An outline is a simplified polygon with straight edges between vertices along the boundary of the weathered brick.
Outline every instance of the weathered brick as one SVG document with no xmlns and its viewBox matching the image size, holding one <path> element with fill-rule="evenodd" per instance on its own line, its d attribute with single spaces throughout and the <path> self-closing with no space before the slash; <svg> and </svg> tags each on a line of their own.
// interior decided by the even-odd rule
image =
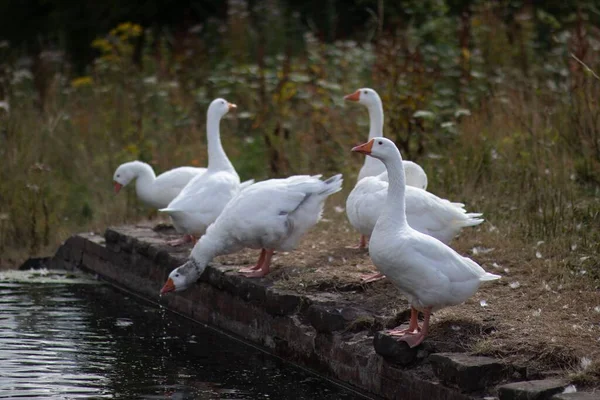
<svg viewBox="0 0 600 400">
<path fill-rule="evenodd" d="M 554 395 L 551 399 L 554 400 L 600 400 L 600 392 L 593 392 L 595 393 L 587 392 L 575 392 L 571 393 L 562 393 Z"/>
<path fill-rule="evenodd" d="M 385 333 L 385 331 L 379 331 L 374 334 L 373 345 L 377 354 L 383 357 L 387 361 L 395 364 L 404 365 L 408 365 L 414 362 L 417 357 L 419 346 L 412 348 L 405 342 L 397 339 Z"/>
<path fill-rule="evenodd" d="M 445 384 L 456 386 L 465 391 L 469 392 L 483 389 L 488 386 L 493 385 L 508 377 L 511 373 L 511 368 L 494 358 L 468 355 L 463 353 L 439 353 L 428 356 L 436 376 Z"/>
<path fill-rule="evenodd" d="M 307 303 L 308 301 L 298 294 L 294 293 L 280 293 L 270 288 L 266 290 L 266 296 L 264 305 L 267 312 L 273 315 L 287 315 L 295 313 L 299 311 L 303 305 Z"/>
<path fill-rule="evenodd" d="M 519 382 L 509 384 L 498 387 L 499 400 L 549 400 L 554 395 L 562 392 L 567 385 L 567 383 L 561 380 L 555 379 L 547 379 L 545 380 L 539 380 Z"/>
<path fill-rule="evenodd" d="M 341 309 L 337 309 L 316 304 L 312 304 L 307 311 L 307 317 L 312 326 L 319 332 L 329 333 L 342 330 L 346 327 L 347 322 L 341 313 Z"/>
</svg>

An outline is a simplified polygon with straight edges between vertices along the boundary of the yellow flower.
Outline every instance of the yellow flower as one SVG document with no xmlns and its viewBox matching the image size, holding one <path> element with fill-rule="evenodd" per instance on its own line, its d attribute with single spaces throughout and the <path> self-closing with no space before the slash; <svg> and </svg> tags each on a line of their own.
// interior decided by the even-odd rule
<svg viewBox="0 0 600 400">
<path fill-rule="evenodd" d="M 142 28 L 141 26 L 137 24 L 133 24 L 131 28 L 132 34 L 132 36 L 136 36 L 136 37 L 141 35 L 142 33 Z"/>
<path fill-rule="evenodd" d="M 96 38 L 92 43 L 92 47 L 96 48 L 102 52 L 103 53 L 109 53 L 112 51 L 112 47 L 111 43 L 107 40 L 102 38 Z"/>
<path fill-rule="evenodd" d="M 118 36 L 122 40 L 126 40 L 130 37 L 136 37 L 142 35 L 142 28 L 140 25 L 129 22 L 125 22 L 120 24 L 115 28 L 110 31 L 110 35 L 114 36 Z"/>
<path fill-rule="evenodd" d="M 79 77 L 72 80 L 71 82 L 71 86 L 75 88 L 78 88 L 82 87 L 91 86 L 93 85 L 93 81 L 91 77 L 89 76 L 82 76 L 84 77 Z"/>
<path fill-rule="evenodd" d="M 125 150 L 129 155 L 137 157 L 139 152 L 139 148 L 134 144 L 128 144 L 125 148 Z"/>
</svg>

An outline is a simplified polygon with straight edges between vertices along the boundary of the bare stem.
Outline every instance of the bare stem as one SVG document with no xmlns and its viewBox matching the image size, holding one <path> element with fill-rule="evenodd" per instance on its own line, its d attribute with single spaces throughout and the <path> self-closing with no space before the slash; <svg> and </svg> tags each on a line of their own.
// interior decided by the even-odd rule
<svg viewBox="0 0 600 400">
<path fill-rule="evenodd" d="M 584 67 L 586 71 L 587 71 L 593 75 L 596 79 L 600 80 L 600 76 L 597 75 L 592 69 L 576 56 L 572 53 L 570 53 L 571 57 Z"/>
</svg>

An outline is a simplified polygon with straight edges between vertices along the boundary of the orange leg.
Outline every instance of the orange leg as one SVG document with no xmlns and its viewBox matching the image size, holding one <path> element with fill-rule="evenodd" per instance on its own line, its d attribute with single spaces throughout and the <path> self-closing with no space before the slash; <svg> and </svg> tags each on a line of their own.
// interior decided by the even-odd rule
<svg viewBox="0 0 600 400">
<path fill-rule="evenodd" d="M 368 283 L 377 281 L 383 279 L 385 279 L 385 275 L 381 273 L 376 273 L 374 274 L 365 274 L 361 275 L 361 279 L 362 283 Z"/>
<path fill-rule="evenodd" d="M 424 310 L 424 315 L 425 317 L 422 328 L 419 328 L 417 318 L 418 311 L 412 307 L 411 312 L 411 318 L 409 328 L 403 330 L 395 329 L 387 333 L 393 336 L 399 336 L 399 340 L 404 341 L 412 348 L 420 344 L 424 339 L 428 333 L 430 317 L 431 313 L 431 307 L 429 307 Z"/>
<path fill-rule="evenodd" d="M 185 235 L 182 237 L 174 240 L 168 241 L 167 240 L 167 244 L 174 247 L 190 242 L 194 243 L 199 239 L 197 239 L 192 235 Z"/>
<path fill-rule="evenodd" d="M 365 235 L 361 235 L 359 246 L 360 249 L 365 249 L 367 246 L 367 237 Z"/>
<path fill-rule="evenodd" d="M 420 328 L 418 324 L 418 311 L 413 307 L 411 307 L 411 316 L 409 326 L 407 329 L 401 329 L 397 328 L 390 331 L 387 333 L 393 336 L 402 336 L 408 334 L 413 334 L 419 332 Z"/>
<path fill-rule="evenodd" d="M 366 249 L 367 247 L 367 243 L 368 241 L 367 236 L 363 235 L 361 235 L 359 243 L 357 246 L 347 246 L 347 248 L 354 249 Z"/>
<path fill-rule="evenodd" d="M 264 262 L 266 251 L 265 249 L 262 249 L 259 258 L 255 266 L 240 269 L 238 272 L 245 273 L 247 273 L 255 271 L 261 269 L 262 265 Z"/>
<path fill-rule="evenodd" d="M 246 277 L 251 278 L 257 278 L 266 276 L 270 271 L 270 265 L 272 256 L 274 252 L 274 250 L 269 250 L 265 249 L 265 256 L 262 264 L 261 265 L 260 269 L 253 271 L 245 273 L 244 274 Z"/>
</svg>

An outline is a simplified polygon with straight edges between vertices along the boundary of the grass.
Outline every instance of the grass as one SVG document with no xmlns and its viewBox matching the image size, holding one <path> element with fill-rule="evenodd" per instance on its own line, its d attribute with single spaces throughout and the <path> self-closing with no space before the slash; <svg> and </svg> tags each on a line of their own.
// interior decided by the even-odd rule
<svg viewBox="0 0 600 400">
<path fill-rule="evenodd" d="M 568 377 L 573 384 L 585 386 L 592 386 L 597 383 L 600 379 L 600 365 L 597 361 L 588 363 L 589 359 L 587 359 L 583 366 L 580 362 L 580 366 L 576 367 L 574 372 L 570 373 Z"/>
<path fill-rule="evenodd" d="M 173 81 L 149 83 L 126 95 L 113 81 L 96 86 L 72 87 L 60 83 L 61 77 L 55 77 L 47 92 L 46 111 L 42 114 L 36 107 L 33 94 L 27 91 L 27 81 L 14 85 L 10 113 L 0 111 L 3 123 L 2 207 L 0 211 L 0 247 L 2 254 L 35 255 L 52 248 L 75 230 L 100 228 L 111 223 L 137 219 L 148 214 L 137 202 L 131 188 L 116 198 L 111 191 L 111 175 L 121 162 L 137 158 L 150 162 L 158 172 L 180 165 L 205 165 L 204 114 L 209 97 L 198 100 L 184 100 L 184 90 Z M 556 268 L 569 273 L 579 267 L 598 265 L 598 230 L 594 228 L 598 221 L 597 174 L 590 169 L 595 162 L 572 152 L 563 137 L 579 138 L 566 121 L 570 107 L 555 104 L 542 108 L 538 103 L 545 95 L 526 87 L 517 92 L 500 89 L 478 109 L 455 123 L 456 134 L 430 145 L 428 153 L 415 159 L 428 171 L 431 191 L 439 195 L 466 202 L 469 209 L 481 211 L 491 220 L 508 222 L 505 234 L 531 241 L 543 241 L 545 251 L 569 261 Z M 227 98 L 238 103 L 240 112 L 222 122 L 224 145 L 243 179 L 302 173 L 345 173 L 347 193 L 362 160 L 349 152 L 349 147 L 366 140 L 366 111 L 359 106 L 343 104 L 341 96 L 363 85 L 356 79 L 342 88 L 322 92 L 316 98 L 291 100 L 297 108 L 286 108 L 283 117 L 276 112 L 260 121 L 254 99 L 229 93 Z M 421 135 L 429 140 L 436 137 L 438 128 L 432 127 Z M 600 84 L 588 80 L 587 85 L 599 88 Z M 394 132 L 386 127 L 386 134 L 393 137 Z M 303 89 L 308 91 L 316 87 L 307 84 Z M 244 81 L 242 88 L 252 84 Z"/>
</svg>

